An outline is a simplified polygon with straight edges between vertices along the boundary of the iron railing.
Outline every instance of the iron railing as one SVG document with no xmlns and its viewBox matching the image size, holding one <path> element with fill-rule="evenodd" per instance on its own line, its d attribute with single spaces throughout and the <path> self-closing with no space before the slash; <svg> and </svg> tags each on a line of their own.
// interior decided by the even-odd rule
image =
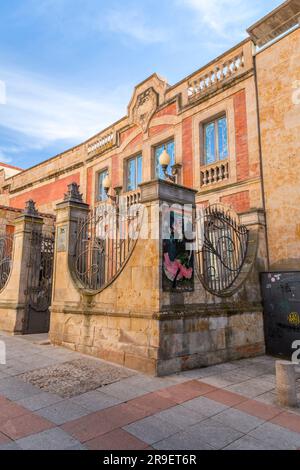
<svg viewBox="0 0 300 470">
<path fill-rule="evenodd" d="M 13 262 L 12 258 L 13 248 L 14 235 L 12 234 L 2 233 L 0 236 L 0 291 L 4 288 L 8 280 L 12 267 Z"/>
<path fill-rule="evenodd" d="M 200 278 L 205 288 L 212 293 L 219 295 L 225 294 L 233 286 L 241 271 L 245 260 L 249 237 L 249 233 L 246 227 L 240 224 L 236 214 L 220 205 L 213 205 L 206 208 L 201 214 L 196 223 L 197 229 L 197 248 L 196 252 L 197 266 Z"/>
<path fill-rule="evenodd" d="M 72 271 L 79 282 L 81 287 L 90 291 L 96 292 L 107 286 L 121 271 L 129 258 L 137 240 L 140 228 L 143 210 L 142 205 L 138 204 L 130 207 L 120 209 L 119 207 L 103 204 L 91 210 L 87 218 L 79 218 L 76 223 L 76 241 L 72 266 Z"/>
<path fill-rule="evenodd" d="M 30 251 L 29 268 L 27 282 L 28 305 L 36 311 L 43 312 L 47 310 L 51 304 L 53 270 L 54 250 L 54 236 L 42 233 L 32 230 L 30 242 Z"/>
</svg>

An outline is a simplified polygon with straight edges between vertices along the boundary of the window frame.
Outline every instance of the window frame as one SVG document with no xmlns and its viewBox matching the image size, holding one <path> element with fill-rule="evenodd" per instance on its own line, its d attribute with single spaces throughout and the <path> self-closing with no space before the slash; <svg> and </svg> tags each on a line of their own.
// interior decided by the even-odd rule
<svg viewBox="0 0 300 470">
<path fill-rule="evenodd" d="M 174 144 L 174 162 L 173 164 L 176 164 L 176 141 L 175 136 L 172 136 L 160 142 L 159 142 L 152 146 L 152 167 L 153 175 L 154 179 L 159 178 L 159 175 L 156 174 L 156 149 L 163 146 L 167 146 L 169 143 L 173 142 Z M 172 162 L 171 164 L 170 162 L 170 166 L 172 166 Z"/>
<path fill-rule="evenodd" d="M 138 190 L 138 186 L 143 182 L 143 152 L 139 152 L 125 159 L 125 163 L 124 182 L 125 192 L 129 192 L 136 191 Z M 128 189 L 128 176 L 129 162 L 133 160 L 135 160 L 135 180 L 136 188 L 134 189 Z M 137 177 L 138 173 L 137 171 L 138 165 L 137 165 L 139 156 L 140 157 L 142 162 L 142 166 L 141 183 L 137 183 Z"/>
<path fill-rule="evenodd" d="M 218 114 L 208 119 L 201 123 L 202 133 L 202 152 L 201 164 L 204 166 L 208 166 L 213 165 L 220 162 L 226 161 L 229 157 L 229 136 L 228 121 L 228 117 L 226 111 Z M 214 130 L 215 160 L 209 164 L 206 160 L 207 156 L 206 151 L 206 127 L 214 122 Z M 227 141 L 227 155 L 224 159 L 220 159 L 219 146 L 219 133 L 218 122 L 224 118 L 226 119 Z"/>
<path fill-rule="evenodd" d="M 96 202 L 99 203 L 106 202 L 108 199 L 107 194 L 106 197 L 104 199 L 100 198 L 100 185 L 99 183 L 100 179 L 100 175 L 104 173 L 108 174 L 109 172 L 109 168 L 107 167 L 97 171 L 96 176 Z"/>
</svg>

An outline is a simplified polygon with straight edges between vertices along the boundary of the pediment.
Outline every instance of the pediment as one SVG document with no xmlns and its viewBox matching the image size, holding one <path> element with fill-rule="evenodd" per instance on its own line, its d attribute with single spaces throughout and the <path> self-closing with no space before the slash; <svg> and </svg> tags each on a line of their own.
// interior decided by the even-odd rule
<svg viewBox="0 0 300 470">
<path fill-rule="evenodd" d="M 128 115 L 130 124 L 136 124 L 142 128 L 143 132 L 147 132 L 150 121 L 157 109 L 165 100 L 165 93 L 168 86 L 167 82 L 156 74 L 154 74 L 140 84 L 136 86 L 131 100 L 128 106 Z"/>
</svg>

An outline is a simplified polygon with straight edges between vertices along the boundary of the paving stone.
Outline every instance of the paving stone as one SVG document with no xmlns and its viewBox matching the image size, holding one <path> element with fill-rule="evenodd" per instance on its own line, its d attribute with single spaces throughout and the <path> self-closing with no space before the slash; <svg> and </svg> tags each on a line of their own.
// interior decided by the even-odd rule
<svg viewBox="0 0 300 470">
<path fill-rule="evenodd" d="M 11 442 L 6 444 L 0 445 L 0 451 L 5 451 L 5 450 L 9 451 L 22 450 L 15 442 Z"/>
<path fill-rule="evenodd" d="M 108 409 L 99 411 L 73 421 L 67 423 L 62 426 L 63 429 L 81 442 L 85 442 L 107 433 L 113 430 L 127 425 L 144 418 L 148 414 L 143 410 L 130 405 L 126 403 L 127 404 L 120 404 Z"/>
<path fill-rule="evenodd" d="M 264 421 L 256 417 L 247 414 L 236 409 L 230 408 L 213 417 L 212 420 L 221 423 L 245 434 L 259 426 L 264 423 Z"/>
<path fill-rule="evenodd" d="M 274 385 L 268 381 L 261 380 L 258 378 L 252 379 L 239 384 L 237 384 L 227 387 L 227 390 L 243 395 L 250 398 L 254 398 L 266 392 L 270 391 L 274 389 Z"/>
<path fill-rule="evenodd" d="M 185 408 L 187 408 L 193 412 L 198 414 L 201 416 L 210 417 L 219 413 L 227 409 L 228 406 L 209 399 L 205 397 L 199 397 L 181 404 Z"/>
<path fill-rule="evenodd" d="M 6 400 L 4 403 L 2 398 L 0 406 L 0 422 L 1 426 L 3 424 L 10 419 L 18 417 L 28 413 L 28 410 L 20 405 L 16 403 Z"/>
<path fill-rule="evenodd" d="M 251 436 L 247 435 L 233 442 L 223 449 L 224 450 L 277 450 L 275 446 L 274 446 L 268 442 L 263 442 L 265 441 L 258 440 Z"/>
<path fill-rule="evenodd" d="M 86 442 L 86 446 L 91 450 L 140 450 L 145 449 L 149 445 L 134 436 L 123 429 L 117 429 L 106 434 L 96 438 L 90 441 Z"/>
<path fill-rule="evenodd" d="M 6 444 L 12 442 L 10 438 L 4 434 L 0 432 L 0 445 Z"/>
<path fill-rule="evenodd" d="M 300 434 L 300 416 L 293 413 L 287 412 L 283 412 L 271 420 L 272 423 L 275 424 L 279 425 L 292 431 L 296 432 Z"/>
<path fill-rule="evenodd" d="M 90 411 L 90 412 L 97 411 L 111 407 L 118 404 L 122 402 L 122 400 L 108 395 L 103 393 L 99 391 L 91 391 L 78 396 L 71 399 L 71 401 L 77 404 Z"/>
<path fill-rule="evenodd" d="M 0 381 L 0 393 L 11 400 L 15 401 L 41 393 L 40 390 L 30 384 L 25 383 L 21 380 L 14 377 L 9 377 Z"/>
<path fill-rule="evenodd" d="M 175 451 L 182 450 L 216 450 L 205 441 L 204 441 L 202 437 L 191 432 L 187 431 L 185 432 L 177 433 L 152 445 L 153 448 L 159 450 L 177 450 Z"/>
<path fill-rule="evenodd" d="M 201 381 L 219 388 L 226 387 L 230 386 L 231 385 L 243 382 L 247 380 L 249 380 L 249 376 L 245 373 L 235 369 L 234 371 L 231 371 L 223 374 L 210 376 L 208 377 L 204 377 Z"/>
<path fill-rule="evenodd" d="M 53 424 L 49 421 L 43 418 L 32 413 L 29 413 L 10 419 L 5 422 L 0 424 L 0 432 L 1 432 L 9 437 L 13 440 L 15 440 L 52 428 Z"/>
<path fill-rule="evenodd" d="M 243 436 L 243 433 L 215 421 L 210 418 L 209 419 L 193 426 L 189 430 L 189 432 L 200 436 L 206 442 L 213 447 L 217 449 L 221 449 L 225 447 L 234 441 Z"/>
<path fill-rule="evenodd" d="M 178 404 L 188 401 L 192 399 L 208 393 L 216 388 L 208 384 L 203 383 L 197 380 L 192 380 L 179 384 L 177 384 L 167 388 L 159 390 L 155 393 L 165 398 Z"/>
<path fill-rule="evenodd" d="M 174 385 L 174 380 L 169 379 L 169 377 L 164 378 L 153 377 L 149 377 L 142 375 L 135 375 L 135 376 L 127 378 L 121 381 L 121 384 L 124 386 L 137 387 L 148 392 L 156 391 Z"/>
<path fill-rule="evenodd" d="M 283 411 L 278 407 L 270 405 L 260 402 L 256 400 L 248 400 L 243 402 L 236 405 L 235 408 L 246 413 L 264 420 L 269 420 L 273 418 Z"/>
<path fill-rule="evenodd" d="M 74 403 L 71 399 L 67 399 L 41 409 L 37 411 L 39 415 L 58 425 L 64 424 L 65 423 L 76 419 L 89 414 L 89 410 L 86 409 L 76 403 Z"/>
<path fill-rule="evenodd" d="M 211 399 L 228 406 L 234 406 L 242 402 L 247 400 L 247 398 L 246 397 L 239 394 L 234 393 L 225 389 L 219 389 L 217 390 L 212 392 L 208 394 L 207 393 L 207 398 Z"/>
<path fill-rule="evenodd" d="M 288 430 L 280 426 L 270 423 L 265 423 L 252 431 L 249 434 L 255 438 L 262 441 L 267 442 L 274 446 L 279 450 L 297 450 L 300 446 L 300 434 Z"/>
<path fill-rule="evenodd" d="M 165 421 L 172 425 L 177 426 L 182 429 L 185 429 L 192 425 L 197 423 L 206 418 L 206 416 L 202 415 L 182 406 L 183 405 L 178 405 L 171 408 L 160 412 L 160 413 L 155 414 L 155 418 L 156 417 Z"/>
<path fill-rule="evenodd" d="M 28 409 L 32 411 L 36 411 L 43 408 L 47 407 L 51 405 L 59 402 L 63 400 L 62 398 L 57 395 L 45 392 L 40 392 L 39 394 L 19 400 L 17 403 Z"/>
<path fill-rule="evenodd" d="M 102 387 L 101 387 L 96 390 L 105 393 L 106 395 L 114 397 L 120 399 L 124 402 L 146 394 L 148 393 L 148 391 L 139 387 L 132 386 L 128 385 L 123 385 L 123 381 L 121 381 Z"/>
<path fill-rule="evenodd" d="M 135 436 L 148 444 L 152 444 L 168 437 L 176 432 L 181 431 L 179 427 L 169 423 L 154 416 L 151 416 L 136 422 L 124 427 L 124 429 Z"/>
<path fill-rule="evenodd" d="M 133 406 L 145 411 L 146 415 L 150 415 L 176 405 L 176 402 L 170 398 L 160 394 L 160 390 L 156 392 L 148 393 L 147 394 L 129 401 L 128 403 Z"/>
<path fill-rule="evenodd" d="M 49 430 L 31 435 L 31 436 L 17 440 L 16 443 L 21 449 L 28 450 L 66 450 L 75 446 L 80 446 L 80 443 L 71 436 L 62 430 L 58 428 L 54 428 Z"/>
</svg>

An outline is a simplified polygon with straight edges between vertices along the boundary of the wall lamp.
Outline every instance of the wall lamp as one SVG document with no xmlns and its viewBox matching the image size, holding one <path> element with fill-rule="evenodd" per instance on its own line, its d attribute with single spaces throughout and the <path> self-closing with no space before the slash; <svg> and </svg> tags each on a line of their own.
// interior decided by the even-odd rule
<svg viewBox="0 0 300 470">
<path fill-rule="evenodd" d="M 167 151 L 166 147 L 165 147 L 159 158 L 159 164 L 161 165 L 165 178 L 170 181 L 174 183 L 176 183 L 176 177 L 179 173 L 179 169 L 181 168 L 181 164 L 175 164 L 171 166 L 171 175 L 167 172 L 169 164 L 170 166 L 171 158 Z"/>
</svg>

